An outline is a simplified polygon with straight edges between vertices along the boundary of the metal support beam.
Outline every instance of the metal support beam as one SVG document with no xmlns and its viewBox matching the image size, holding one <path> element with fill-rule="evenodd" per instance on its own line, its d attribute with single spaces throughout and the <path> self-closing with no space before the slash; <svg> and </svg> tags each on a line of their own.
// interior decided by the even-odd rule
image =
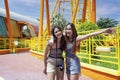
<svg viewBox="0 0 120 80">
<path fill-rule="evenodd" d="M 4 0 L 6 12 L 7 25 L 9 36 L 10 38 L 14 37 L 12 35 L 12 31 L 10 19 L 10 15 L 9 11 L 8 0 Z"/>
<path fill-rule="evenodd" d="M 72 22 L 74 23 L 75 22 L 75 18 L 77 13 L 77 11 L 79 4 L 79 0 L 77 0 L 75 10 L 72 17 Z"/>
<path fill-rule="evenodd" d="M 92 22 L 92 12 L 91 5 L 92 7 L 91 2 L 91 0 L 88 0 L 87 4 L 88 2 L 87 10 L 88 8 L 88 13 L 89 17 L 88 15 L 88 21 L 91 22 Z"/>
<path fill-rule="evenodd" d="M 10 42 L 10 52 L 13 52 L 13 44 L 14 46 L 13 41 L 12 28 L 11 27 L 10 16 L 8 3 L 8 0 L 4 0 L 6 12 L 7 24 L 8 33 Z"/>
<path fill-rule="evenodd" d="M 92 0 L 92 22 L 96 23 L 96 0 Z"/>
<path fill-rule="evenodd" d="M 54 8 L 50 17 L 51 19 L 53 16 L 56 12 L 60 5 L 60 1 L 58 0 L 57 0 L 55 4 Z"/>
<path fill-rule="evenodd" d="M 44 10 L 44 0 L 40 0 L 40 16 L 39 21 L 40 19 L 39 24 L 39 35 L 38 35 L 40 40 L 42 40 L 43 32 L 43 22 Z"/>
<path fill-rule="evenodd" d="M 50 36 L 50 23 L 49 10 L 49 2 L 50 1 L 46 0 L 46 10 L 47 22 L 47 26 L 48 36 Z"/>
<path fill-rule="evenodd" d="M 85 22 L 86 16 L 86 12 L 87 4 L 87 0 L 84 0 L 83 10 L 82 15 L 82 22 Z"/>
</svg>

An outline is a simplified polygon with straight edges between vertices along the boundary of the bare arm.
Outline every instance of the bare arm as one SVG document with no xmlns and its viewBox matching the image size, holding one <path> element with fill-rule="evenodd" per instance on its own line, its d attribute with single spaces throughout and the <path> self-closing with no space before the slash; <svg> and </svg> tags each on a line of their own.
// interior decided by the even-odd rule
<svg viewBox="0 0 120 80">
<path fill-rule="evenodd" d="M 44 55 L 44 65 L 46 69 L 47 66 L 47 56 L 52 46 L 52 42 L 48 41 L 48 43 L 45 50 Z"/>
<path fill-rule="evenodd" d="M 49 52 L 50 48 L 51 47 L 47 46 L 44 53 L 44 66 L 46 69 L 47 65 L 47 56 Z"/>
<path fill-rule="evenodd" d="M 47 68 L 47 56 L 49 52 L 50 48 L 51 47 L 47 46 L 44 53 L 44 68 L 43 73 L 46 74 L 47 74 L 47 70 L 46 72 Z"/>
<path fill-rule="evenodd" d="M 106 28 L 108 29 L 104 29 L 96 32 L 92 32 L 92 33 L 81 36 L 78 36 L 76 40 L 78 42 L 79 42 L 93 36 L 96 36 L 103 33 L 112 33 L 113 30 L 110 28 Z"/>
</svg>

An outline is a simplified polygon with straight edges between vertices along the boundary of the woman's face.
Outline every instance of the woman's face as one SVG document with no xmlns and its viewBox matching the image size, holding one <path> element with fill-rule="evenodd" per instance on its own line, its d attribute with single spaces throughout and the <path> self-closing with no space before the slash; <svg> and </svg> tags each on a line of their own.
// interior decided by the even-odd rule
<svg viewBox="0 0 120 80">
<path fill-rule="evenodd" d="M 69 37 L 73 36 L 72 35 L 72 29 L 70 25 L 67 25 L 67 26 L 65 30 L 66 35 Z"/>
<path fill-rule="evenodd" d="M 54 31 L 54 33 L 57 39 L 60 39 L 62 36 L 62 31 L 61 31 L 57 28 L 55 28 Z"/>
</svg>

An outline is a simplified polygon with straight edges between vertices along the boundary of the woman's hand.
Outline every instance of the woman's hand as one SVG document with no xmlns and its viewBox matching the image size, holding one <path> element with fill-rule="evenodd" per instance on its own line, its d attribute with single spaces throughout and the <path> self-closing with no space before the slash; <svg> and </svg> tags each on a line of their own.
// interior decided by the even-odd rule
<svg viewBox="0 0 120 80">
<path fill-rule="evenodd" d="M 44 68 L 43 72 L 46 76 L 47 75 L 46 68 Z"/>
<path fill-rule="evenodd" d="M 104 32 L 107 33 L 111 34 L 116 31 L 111 28 L 107 28 L 107 30 L 106 28 Z"/>
</svg>

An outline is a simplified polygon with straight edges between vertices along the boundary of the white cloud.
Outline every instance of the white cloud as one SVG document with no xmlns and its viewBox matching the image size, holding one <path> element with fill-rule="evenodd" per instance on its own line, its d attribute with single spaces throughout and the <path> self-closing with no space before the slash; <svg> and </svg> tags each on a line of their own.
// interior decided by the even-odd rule
<svg viewBox="0 0 120 80">
<path fill-rule="evenodd" d="M 39 0 L 35 1 L 37 0 L 20 0 L 20 1 L 29 5 L 32 5 L 40 3 L 39 2 Z"/>
<path fill-rule="evenodd" d="M 15 2 L 19 3 L 20 2 L 22 4 L 24 4 L 28 6 L 33 6 L 37 4 L 41 4 L 40 3 L 39 1 L 41 0 L 11 0 L 11 2 Z"/>
<path fill-rule="evenodd" d="M 116 5 L 116 7 L 105 6 L 97 8 L 97 14 L 100 15 L 107 15 L 116 13 L 120 10 L 119 9 Z"/>
</svg>

